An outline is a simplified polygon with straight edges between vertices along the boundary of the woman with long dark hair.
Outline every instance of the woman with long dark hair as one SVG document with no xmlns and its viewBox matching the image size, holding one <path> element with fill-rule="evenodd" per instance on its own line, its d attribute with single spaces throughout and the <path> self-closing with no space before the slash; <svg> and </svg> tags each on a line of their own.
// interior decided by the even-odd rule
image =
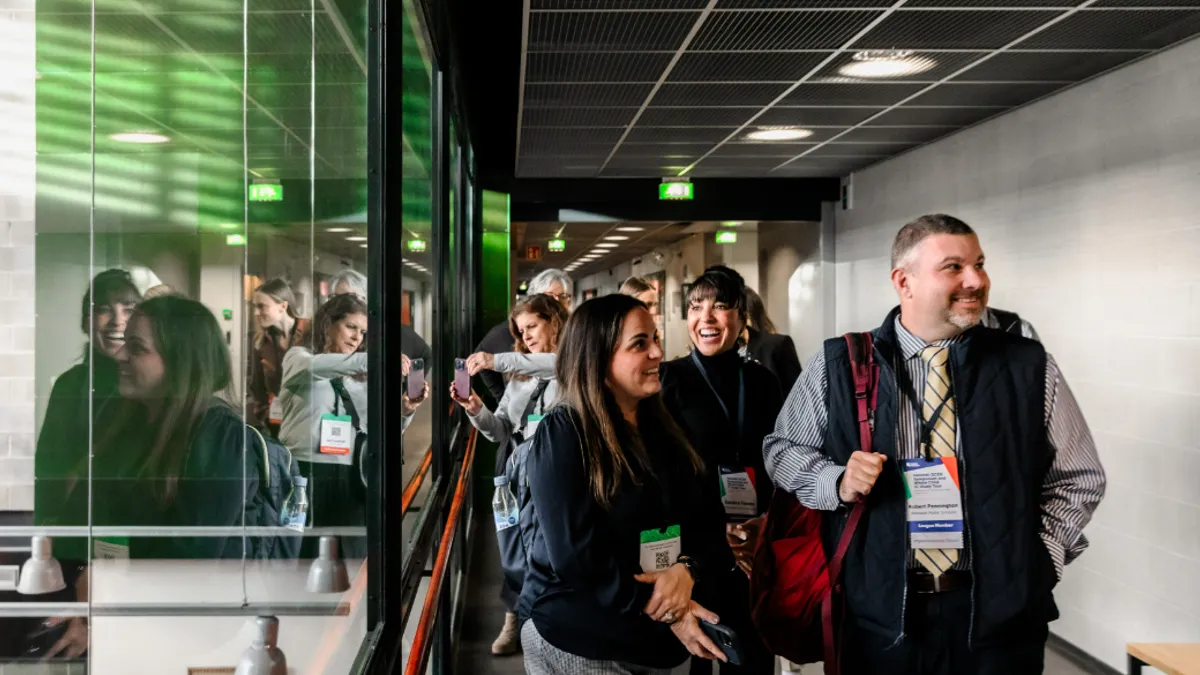
<svg viewBox="0 0 1200 675">
<path fill-rule="evenodd" d="M 282 381 L 282 362 L 285 354 L 299 336 L 307 334 L 311 323 L 299 315 L 296 297 L 292 288 L 286 280 L 277 277 L 255 288 L 253 302 L 257 324 L 250 367 L 249 403 L 253 421 L 277 436 L 282 422 L 282 403 L 279 397 Z"/>
<path fill-rule="evenodd" d="M 451 399 L 464 408 L 472 425 L 476 427 L 485 438 L 498 444 L 495 471 L 497 476 L 504 475 L 504 467 L 515 446 L 532 436 L 540 421 L 559 397 L 558 381 L 553 377 L 533 377 L 516 372 L 506 373 L 507 384 L 494 412 L 487 408 L 478 394 L 472 391 L 467 399 L 459 397 L 452 382 L 450 389 Z M 506 367 L 506 359 L 512 359 L 518 354 L 554 354 L 563 327 L 568 318 L 568 311 L 558 300 L 548 294 L 533 294 L 513 308 L 509 317 L 510 332 L 514 339 L 513 352 L 496 354 L 493 361 L 502 372 Z M 506 583 L 501 586 L 501 598 L 507 609 L 504 625 L 491 647 L 493 655 L 515 654 L 519 646 L 516 604 L 520 589 Z"/>
<path fill-rule="evenodd" d="M 663 354 L 653 319 L 643 303 L 629 296 L 612 295 L 587 301 L 572 315 L 559 342 L 557 376 L 565 398 L 539 425 L 526 465 L 530 493 L 539 525 L 530 550 L 531 557 L 519 603 L 526 671 L 535 675 L 579 673 L 664 673 L 686 661 L 688 653 L 723 660 L 724 655 L 701 631 L 698 621 L 718 622 L 718 617 L 691 599 L 694 585 L 732 565 L 723 530 L 715 486 L 705 485 L 705 467 L 661 402 L 658 368 Z"/>
<path fill-rule="evenodd" d="M 739 634 L 746 658 L 740 666 L 721 664 L 721 673 L 774 674 L 774 658 L 758 639 L 750 617 L 748 576 L 757 535 L 773 489 L 764 465 L 762 450 L 763 439 L 772 432 L 784 400 L 777 380 L 764 366 L 754 361 L 744 362 L 738 352 L 747 318 L 746 288 L 742 276 L 730 268 L 719 266 L 708 268 L 692 285 L 687 301 L 689 334 L 694 347 L 690 355 L 661 365 L 663 396 L 672 415 L 679 421 L 708 469 L 711 489 L 717 490 L 725 511 L 717 515 L 739 567 L 718 571 L 718 582 L 711 587 L 717 593 L 703 598 Z M 693 660 L 692 673 L 711 673 L 711 664 Z"/>
<path fill-rule="evenodd" d="M 745 290 L 747 303 L 746 348 L 748 356 L 762 364 L 775 375 L 785 396 L 789 392 L 801 373 L 802 369 L 793 340 L 790 336 L 779 333 L 775 325 L 767 313 L 765 304 L 757 292 L 747 286 Z"/>
</svg>

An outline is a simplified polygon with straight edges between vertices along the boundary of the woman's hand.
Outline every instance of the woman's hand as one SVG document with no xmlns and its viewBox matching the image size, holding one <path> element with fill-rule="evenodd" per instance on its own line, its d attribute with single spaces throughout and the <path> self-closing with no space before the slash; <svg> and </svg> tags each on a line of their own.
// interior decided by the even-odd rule
<svg viewBox="0 0 1200 675">
<path fill-rule="evenodd" d="M 409 416 L 415 413 L 417 409 L 428 397 L 431 391 L 430 383 L 426 381 L 423 386 L 422 395 L 416 399 L 410 399 L 406 392 L 402 392 L 403 411 L 404 415 Z"/>
<path fill-rule="evenodd" d="M 689 610 L 694 582 L 690 573 L 685 565 L 677 563 L 665 570 L 635 575 L 635 581 L 654 585 L 653 593 L 643 612 L 655 621 L 673 623 L 681 619 Z"/>
<path fill-rule="evenodd" d="M 676 637 L 692 655 L 709 660 L 719 660 L 727 663 L 727 658 L 724 654 L 700 628 L 699 622 L 704 621 L 710 624 L 719 624 L 719 617 L 692 600 L 688 611 L 679 621 L 671 625 L 671 629 Z"/>
<path fill-rule="evenodd" d="M 465 409 L 469 415 L 473 417 L 479 414 L 483 407 L 483 403 L 480 397 L 472 390 L 469 398 L 465 399 L 458 397 L 456 389 L 453 383 L 451 383 L 450 390 L 451 398 Z M 428 387 L 428 383 L 425 385 Z"/>
<path fill-rule="evenodd" d="M 483 370 L 494 370 L 495 363 L 495 359 L 493 354 L 482 352 L 478 352 L 468 357 L 466 363 L 468 374 L 473 377 Z"/>
<path fill-rule="evenodd" d="M 77 658 L 86 652 L 88 648 L 88 625 L 85 617 L 53 617 L 46 620 L 46 626 L 55 626 L 65 622 L 69 623 L 67 629 L 63 635 L 47 652 L 42 661 L 49 660 L 57 656 L 70 659 Z"/>
<path fill-rule="evenodd" d="M 733 553 L 737 566 L 749 577 L 752 571 L 754 557 L 758 539 L 765 521 L 765 516 L 760 516 L 739 524 L 726 524 L 726 531 L 727 541 Z"/>
</svg>

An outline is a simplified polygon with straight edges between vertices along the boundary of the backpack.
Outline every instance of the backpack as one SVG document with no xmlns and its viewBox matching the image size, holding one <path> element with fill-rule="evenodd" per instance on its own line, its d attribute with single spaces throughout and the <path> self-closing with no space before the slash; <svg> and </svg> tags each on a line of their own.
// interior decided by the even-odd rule
<svg viewBox="0 0 1200 675">
<path fill-rule="evenodd" d="M 821 537 L 823 513 L 803 507 L 789 491 L 775 489 L 756 550 L 750 583 L 751 617 L 765 645 L 770 651 L 796 663 L 814 663 L 823 660 L 826 675 L 838 675 L 840 625 L 835 627 L 835 612 L 839 622 L 844 615 L 841 582 L 842 561 L 865 509 L 865 499 L 858 500 L 853 506 L 832 558 L 827 556 Z M 872 336 L 868 333 L 844 335 L 849 351 L 854 382 L 861 451 L 871 451 L 872 417 L 877 402 L 879 369 L 874 360 Z"/>
<path fill-rule="evenodd" d="M 253 526 L 282 527 L 285 523 L 294 498 L 294 477 L 300 475 L 298 463 L 287 448 L 275 440 L 266 438 L 257 428 L 247 425 L 262 444 L 262 452 L 253 458 L 259 477 L 257 493 L 246 497 L 246 525 Z M 299 558 L 302 540 L 300 534 L 292 535 L 258 536 L 248 538 L 250 549 L 246 557 L 258 559 L 279 558 L 290 559 Z M 251 442 L 256 452 L 259 446 Z"/>
<path fill-rule="evenodd" d="M 497 538 L 506 586 L 519 595 L 523 585 L 529 556 L 539 525 L 530 494 L 525 466 L 537 434 L 529 438 L 521 440 L 512 451 L 504 467 L 504 473 L 509 481 L 509 488 L 516 498 L 519 511 L 518 524 L 497 532 Z M 538 388 L 531 397 L 521 418 L 522 423 L 526 420 L 543 394 L 549 380 L 539 382 Z"/>
</svg>

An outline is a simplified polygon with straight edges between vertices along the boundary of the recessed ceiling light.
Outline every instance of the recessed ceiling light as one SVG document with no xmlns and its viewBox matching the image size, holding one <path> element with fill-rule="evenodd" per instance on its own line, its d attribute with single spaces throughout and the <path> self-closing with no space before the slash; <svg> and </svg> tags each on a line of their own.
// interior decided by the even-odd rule
<svg viewBox="0 0 1200 675">
<path fill-rule="evenodd" d="M 851 77 L 870 78 L 884 78 L 905 76 L 928 71 L 936 65 L 936 61 L 927 57 L 915 57 L 911 51 L 889 50 L 869 50 L 855 53 L 852 61 L 839 69 L 840 74 Z"/>
<path fill-rule="evenodd" d="M 792 127 L 764 127 L 747 134 L 745 138 L 749 140 L 762 141 L 786 141 L 802 139 L 814 135 L 811 130 Z"/>
<path fill-rule="evenodd" d="M 608 249 L 615 248 L 619 247 L 619 244 L 613 243 L 597 243 L 595 248 Z"/>
<path fill-rule="evenodd" d="M 358 242 L 363 242 L 367 241 L 367 237 L 363 236 L 353 236 L 349 237 L 345 237 L 347 241 Z"/>
<path fill-rule="evenodd" d="M 131 131 L 129 132 L 116 133 L 109 136 L 110 139 L 120 142 L 138 144 L 160 144 L 170 142 L 170 137 L 155 132 L 145 131 Z"/>
<path fill-rule="evenodd" d="M 217 226 L 221 229 L 230 230 L 237 229 L 242 227 L 242 224 L 238 223 L 222 223 Z"/>
<path fill-rule="evenodd" d="M 625 241 L 629 240 L 629 236 L 615 235 L 613 236 L 606 236 L 603 238 L 607 241 Z"/>
<path fill-rule="evenodd" d="M 616 227 L 616 231 L 625 232 L 637 232 L 644 231 L 644 228 L 639 226 L 624 226 L 620 227 Z"/>
<path fill-rule="evenodd" d="M 361 248 L 368 248 L 368 244 L 365 243 L 360 245 Z"/>
<path fill-rule="evenodd" d="M 744 224 L 742 221 L 722 221 L 720 226 L 727 227 L 738 227 Z"/>
<path fill-rule="evenodd" d="M 337 227 L 327 228 L 325 231 L 329 233 L 340 233 L 351 232 L 352 230 L 351 228 Z"/>
</svg>

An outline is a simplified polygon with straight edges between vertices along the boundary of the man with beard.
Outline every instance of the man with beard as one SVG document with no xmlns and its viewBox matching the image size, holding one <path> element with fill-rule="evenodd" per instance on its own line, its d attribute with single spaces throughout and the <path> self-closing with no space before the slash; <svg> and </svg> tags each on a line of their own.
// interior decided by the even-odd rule
<svg viewBox="0 0 1200 675">
<path fill-rule="evenodd" d="M 1051 594 L 1063 571 L 1088 545 L 1082 531 L 1104 493 L 1105 477 L 1084 418 L 1057 365 L 1038 342 L 1016 334 L 979 327 L 987 305 L 989 282 L 978 237 L 962 220 L 941 214 L 924 216 L 902 227 L 893 244 L 891 280 L 901 302 L 872 334 L 880 373 L 871 453 L 860 452 L 854 382 L 844 339 L 833 339 L 809 362 L 764 445 L 765 464 L 776 486 L 795 495 L 804 506 L 823 511 L 826 550 L 838 540 L 852 503 L 866 499 L 865 511 L 844 562 L 845 629 L 841 637 L 842 672 L 928 675 L 1042 673 L 1048 622 L 1059 616 Z"/>
</svg>

